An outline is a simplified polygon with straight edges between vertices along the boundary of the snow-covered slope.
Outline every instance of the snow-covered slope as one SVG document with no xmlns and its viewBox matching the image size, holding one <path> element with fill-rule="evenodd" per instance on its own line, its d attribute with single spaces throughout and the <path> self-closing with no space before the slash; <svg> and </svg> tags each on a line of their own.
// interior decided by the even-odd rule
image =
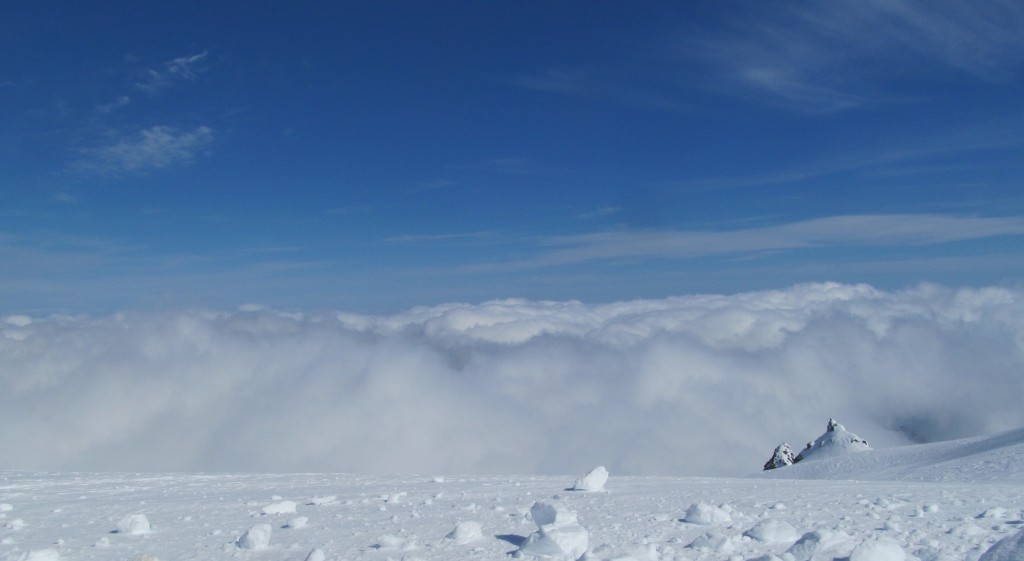
<svg viewBox="0 0 1024 561">
<path fill-rule="evenodd" d="M 876 480 L 989 482 L 1009 482 L 1024 483 L 1024 428 L 998 434 L 936 443 L 863 451 L 859 453 L 827 457 L 783 467 L 759 474 L 760 477 L 799 479 L 843 479 Z"/>
<path fill-rule="evenodd" d="M 381 560 L 431 561 L 505 559 L 528 543 L 545 545 L 528 551 L 549 551 L 560 543 L 569 548 L 587 547 L 586 560 L 691 561 L 770 559 L 855 559 L 926 561 L 975 560 L 993 544 L 1020 531 L 1024 489 L 1020 484 L 948 482 L 940 483 L 738 479 L 610 477 L 604 494 L 564 491 L 572 477 L 462 477 L 315 475 L 142 475 L 0 472 L 0 559 L 24 561 L 81 560 L 273 560 L 278 561 Z M 548 513 L 544 519 L 535 519 L 537 510 Z M 532 510 L 538 500 L 548 505 Z"/>
<path fill-rule="evenodd" d="M 841 559 L 851 561 L 982 561 L 1024 559 L 1024 433 L 1023 429 L 997 435 L 929 445 L 877 450 L 806 462 L 741 479 L 705 478 L 600 477 L 604 492 L 568 491 L 573 476 L 446 477 L 315 474 L 261 475 L 103 474 L 0 472 L 0 561 L 121 560 L 386 561 L 504 560 L 511 554 L 528 559 L 573 559 L 585 549 L 582 559 L 628 561 L 812 561 Z"/>
</svg>

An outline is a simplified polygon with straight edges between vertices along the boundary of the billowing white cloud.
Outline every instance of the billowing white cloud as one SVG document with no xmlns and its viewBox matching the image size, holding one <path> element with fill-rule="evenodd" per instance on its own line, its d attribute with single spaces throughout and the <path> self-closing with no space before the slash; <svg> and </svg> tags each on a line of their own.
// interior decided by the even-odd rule
<svg viewBox="0 0 1024 561">
<path fill-rule="evenodd" d="M 821 432 L 832 415 L 877 447 L 916 440 L 939 440 L 1024 425 L 1024 291 L 1009 288 L 951 289 L 931 285 L 890 293 L 867 286 L 825 283 L 729 296 L 703 295 L 597 305 L 512 300 L 418 308 L 386 317 L 343 313 L 286 313 L 249 305 L 236 312 L 121 313 L 100 318 L 0 316 L 0 469 L 298 470 L 372 472 L 578 473 L 600 463 L 618 474 L 737 474 L 756 471 L 780 440 L 798 447 Z"/>
<path fill-rule="evenodd" d="M 191 162 L 197 154 L 210 145 L 213 139 L 213 129 L 202 125 L 190 131 L 168 126 L 153 126 L 129 137 L 124 138 L 113 144 L 87 151 L 86 158 L 78 163 L 82 168 L 108 172 L 140 172 L 183 164 Z"/>
</svg>

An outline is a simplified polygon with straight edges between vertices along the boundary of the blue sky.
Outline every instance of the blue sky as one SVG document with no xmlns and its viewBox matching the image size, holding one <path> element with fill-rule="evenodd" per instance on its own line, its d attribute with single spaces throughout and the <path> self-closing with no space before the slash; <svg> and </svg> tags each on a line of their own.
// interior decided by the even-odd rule
<svg viewBox="0 0 1024 561">
<path fill-rule="evenodd" d="M 591 2 L 490 2 L 246 3 L 178 3 L 144 7 L 135 2 L 3 2 L 0 12 L 0 311 L 14 313 L 102 313 L 129 308 L 232 307 L 253 302 L 278 307 L 388 312 L 411 306 L 510 297 L 607 301 L 705 292 L 728 293 L 816 281 L 867 282 L 890 290 L 920 283 L 1020 286 L 1024 270 L 1024 7 L 1014 0 L 983 2 Z"/>
</svg>

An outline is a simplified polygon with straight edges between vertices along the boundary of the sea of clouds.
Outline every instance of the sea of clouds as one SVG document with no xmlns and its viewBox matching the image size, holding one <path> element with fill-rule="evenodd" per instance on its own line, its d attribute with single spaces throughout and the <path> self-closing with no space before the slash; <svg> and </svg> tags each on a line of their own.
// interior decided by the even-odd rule
<svg viewBox="0 0 1024 561">
<path fill-rule="evenodd" d="M 418 308 L 390 316 L 284 312 L 250 305 L 236 311 L 125 312 L 103 317 L 0 317 L 0 469 L 90 470 L 313 471 L 439 473 L 581 473 L 600 463 L 616 474 L 731 475 L 756 472 L 781 440 L 798 448 L 821 433 L 831 415 L 876 447 L 953 438 L 1024 426 L 1024 290 L 1007 288 L 955 289 L 929 285 L 892 293 L 861 285 L 825 283 L 734 295 L 702 295 L 600 304 L 509 300 Z"/>
</svg>

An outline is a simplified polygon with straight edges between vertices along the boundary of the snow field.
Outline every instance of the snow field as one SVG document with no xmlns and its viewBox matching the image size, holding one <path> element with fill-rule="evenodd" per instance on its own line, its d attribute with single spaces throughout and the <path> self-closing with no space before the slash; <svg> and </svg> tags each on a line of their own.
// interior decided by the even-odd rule
<svg viewBox="0 0 1024 561">
<path fill-rule="evenodd" d="M 975 561 L 1000 539 L 1009 553 L 993 552 L 985 561 L 1015 559 L 1020 555 L 1024 488 L 1020 484 L 817 481 L 762 479 L 662 478 L 619 477 L 608 481 L 608 493 L 563 492 L 570 477 L 446 477 L 441 483 L 423 476 L 287 475 L 65 475 L 0 472 L 0 503 L 11 505 L 5 523 L 16 517 L 24 524 L 0 530 L 0 561 L 140 559 L 147 555 L 160 560 L 395 561 L 530 558 L 539 552 L 528 544 L 557 545 L 566 557 L 586 538 L 587 560 L 681 561 L 841 559 L 904 559 L 908 561 Z M 692 504 L 728 511 L 729 520 L 710 527 L 685 521 Z M 119 521 L 131 514 L 144 514 L 153 526 L 148 534 L 117 533 Z M 287 500 L 296 503 L 296 515 L 265 514 L 261 507 Z M 297 516 L 308 518 L 301 528 L 290 527 Z M 331 501 L 314 501 L 314 497 L 335 496 Z M 399 503 L 387 499 L 402 493 Z"/>
</svg>

